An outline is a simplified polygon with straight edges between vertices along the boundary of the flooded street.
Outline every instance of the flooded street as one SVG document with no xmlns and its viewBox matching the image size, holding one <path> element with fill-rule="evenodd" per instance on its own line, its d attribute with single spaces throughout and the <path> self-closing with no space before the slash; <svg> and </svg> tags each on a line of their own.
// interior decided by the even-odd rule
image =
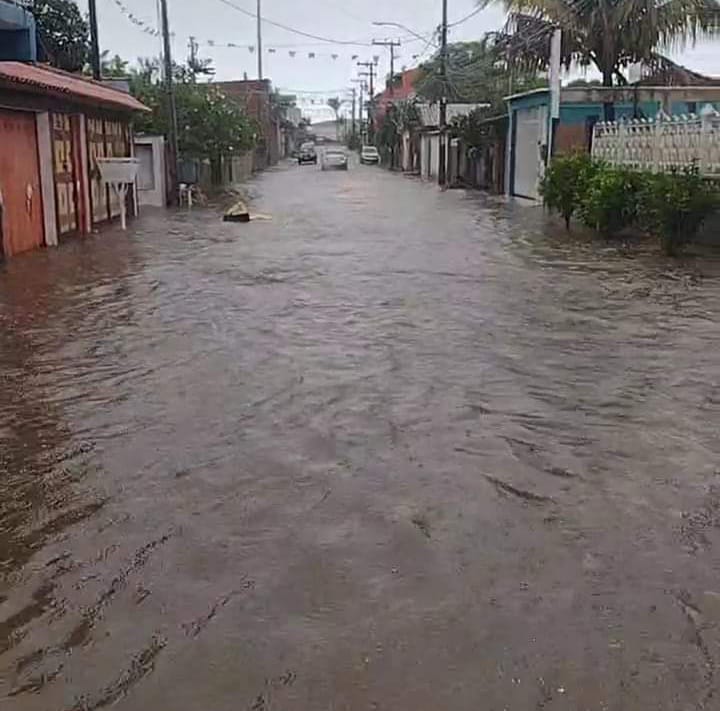
<svg viewBox="0 0 720 711">
<path fill-rule="evenodd" d="M 215 209 L 146 214 L 125 234 L 115 231 L 9 261 L 0 267 L 0 707 L 9 711 L 314 711 L 680 711 L 720 707 L 720 257 L 665 259 L 657 250 L 567 238 L 562 229 L 544 229 L 541 211 L 429 185 L 367 167 L 336 174 L 286 165 L 253 181 L 254 209 L 273 219 L 224 225 Z"/>
</svg>

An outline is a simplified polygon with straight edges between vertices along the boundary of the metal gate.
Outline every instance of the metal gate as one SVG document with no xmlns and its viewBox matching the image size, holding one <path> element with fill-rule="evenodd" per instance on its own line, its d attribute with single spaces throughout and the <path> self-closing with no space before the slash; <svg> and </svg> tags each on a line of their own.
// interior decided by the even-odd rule
<svg viewBox="0 0 720 711">
<path fill-rule="evenodd" d="M 513 185 L 512 194 L 524 197 L 535 199 L 539 198 L 538 183 L 540 178 L 541 148 L 543 131 L 541 107 L 517 109 L 514 116 L 514 148 Z"/>
<path fill-rule="evenodd" d="M 87 128 L 88 155 L 90 163 L 90 187 L 92 223 L 99 223 L 120 215 L 120 206 L 118 200 L 110 190 L 101 180 L 95 159 L 105 157 L 124 157 L 130 155 L 129 131 L 127 124 L 119 121 L 87 117 Z"/>
<path fill-rule="evenodd" d="M 0 109 L 0 252 L 7 256 L 38 247 L 44 243 L 43 210 L 39 170 L 38 148 L 35 115 L 29 112 L 8 111 Z"/>
<path fill-rule="evenodd" d="M 57 114 L 52 114 L 53 165 L 56 201 L 58 235 L 63 236 L 77 232 L 81 223 L 80 214 L 80 173 L 77 119 L 67 114 Z"/>
</svg>

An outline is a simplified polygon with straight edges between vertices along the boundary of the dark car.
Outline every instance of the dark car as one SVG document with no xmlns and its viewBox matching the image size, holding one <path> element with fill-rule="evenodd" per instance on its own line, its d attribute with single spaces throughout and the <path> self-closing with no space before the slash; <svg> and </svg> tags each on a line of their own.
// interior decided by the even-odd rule
<svg viewBox="0 0 720 711">
<path fill-rule="evenodd" d="M 310 143 L 305 143 L 301 145 L 298 157 L 298 164 L 301 165 L 307 163 L 317 164 L 318 159 L 314 144 Z"/>
</svg>

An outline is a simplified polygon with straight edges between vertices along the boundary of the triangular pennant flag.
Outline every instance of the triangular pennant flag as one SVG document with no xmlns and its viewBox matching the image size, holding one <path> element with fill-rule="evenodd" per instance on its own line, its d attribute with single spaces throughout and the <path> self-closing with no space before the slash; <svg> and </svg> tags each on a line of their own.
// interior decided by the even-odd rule
<svg viewBox="0 0 720 711">
<path fill-rule="evenodd" d="M 379 60 L 379 55 L 375 55 L 374 54 L 373 59 L 374 64 L 378 64 Z"/>
<path fill-rule="evenodd" d="M 332 59 L 335 60 L 338 58 L 338 54 L 331 54 Z"/>
<path fill-rule="evenodd" d="M 255 49 L 255 47 L 251 45 L 247 47 L 250 53 L 253 53 Z"/>
</svg>

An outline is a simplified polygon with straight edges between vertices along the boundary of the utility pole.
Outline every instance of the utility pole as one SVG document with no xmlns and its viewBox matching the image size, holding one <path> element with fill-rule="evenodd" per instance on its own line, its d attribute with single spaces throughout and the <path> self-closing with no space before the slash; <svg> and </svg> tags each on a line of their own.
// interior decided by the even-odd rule
<svg viewBox="0 0 720 711">
<path fill-rule="evenodd" d="M 372 110 L 373 112 L 374 88 L 374 72 L 375 66 L 373 62 L 358 62 L 357 65 L 367 67 L 368 71 L 360 73 L 360 76 L 369 76 L 369 97 L 367 110 L 368 120 L 368 134 L 369 140 L 372 139 L 374 132 Z M 361 114 L 362 112 L 362 106 L 361 108 Z"/>
<path fill-rule="evenodd" d="M 96 0 L 89 0 L 88 9 L 89 7 L 89 18 L 91 45 L 91 62 L 93 78 L 98 81 L 101 80 L 101 66 L 99 46 L 98 21 L 97 17 Z"/>
<path fill-rule="evenodd" d="M 394 70 L 395 48 L 401 46 L 401 41 L 397 41 L 387 40 L 383 41 L 373 40 L 371 44 L 375 45 L 388 47 L 390 51 L 390 73 L 389 90 L 391 97 L 394 92 Z"/>
<path fill-rule="evenodd" d="M 364 81 L 360 78 L 356 78 L 351 80 L 352 83 L 359 84 L 359 92 L 358 115 L 359 132 L 361 141 L 362 143 L 362 123 L 363 101 L 363 91 Z M 355 95 L 355 90 L 353 88 L 353 99 Z M 356 113 L 353 107 L 353 115 Z M 355 131 L 354 125 L 352 130 Z M 355 136 L 355 133 L 352 134 Z"/>
<path fill-rule="evenodd" d="M 198 48 L 199 48 L 198 44 L 194 36 L 190 36 L 188 43 L 189 53 L 188 64 L 192 73 L 197 65 Z"/>
<path fill-rule="evenodd" d="M 165 84 L 169 122 L 169 184 L 170 204 L 177 204 L 178 196 L 178 160 L 179 156 L 178 139 L 178 126 L 175 96 L 169 25 L 168 16 L 167 0 L 160 0 L 163 43 Z"/>
<path fill-rule="evenodd" d="M 258 80 L 263 80 L 262 59 L 263 48 L 262 45 L 262 37 L 261 14 L 261 0 L 257 0 L 257 66 Z"/>
<path fill-rule="evenodd" d="M 351 130 L 351 140 L 353 149 L 356 145 L 356 121 L 355 117 L 356 113 L 356 90 L 353 86 L 351 90 L 352 96 L 351 121 L 352 121 Z"/>
<path fill-rule="evenodd" d="M 442 22 L 440 30 L 441 37 L 440 58 L 441 94 L 439 108 L 439 127 L 440 131 L 439 140 L 439 152 L 438 183 L 442 186 L 446 185 L 447 173 L 447 137 L 446 133 L 447 115 L 447 32 L 448 28 L 447 9 L 447 0 L 442 0 Z"/>
</svg>

